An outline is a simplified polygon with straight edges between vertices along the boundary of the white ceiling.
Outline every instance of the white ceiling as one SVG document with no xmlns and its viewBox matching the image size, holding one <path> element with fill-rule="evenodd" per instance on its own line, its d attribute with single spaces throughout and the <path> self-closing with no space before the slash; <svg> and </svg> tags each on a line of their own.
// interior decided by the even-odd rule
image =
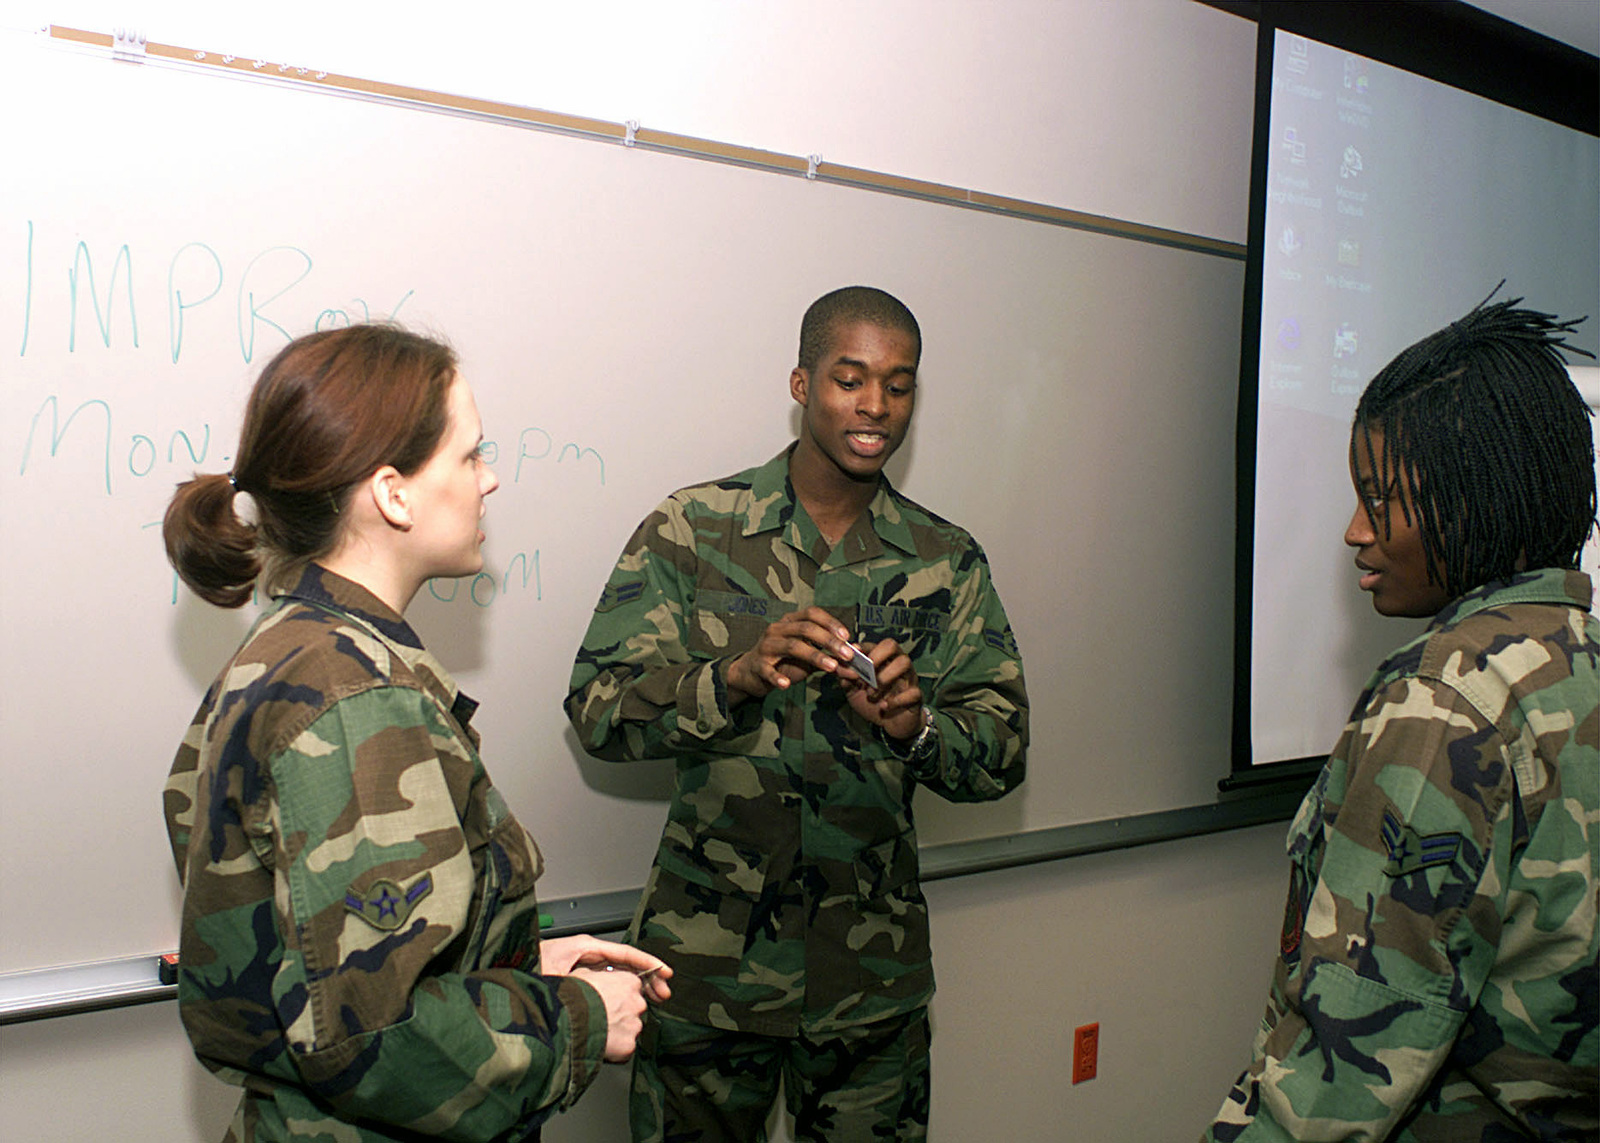
<svg viewBox="0 0 1600 1143">
<path fill-rule="evenodd" d="M 1580 49 L 1592 55 L 1600 56 L 1600 0 L 1470 0 L 1473 6 Z"/>
</svg>

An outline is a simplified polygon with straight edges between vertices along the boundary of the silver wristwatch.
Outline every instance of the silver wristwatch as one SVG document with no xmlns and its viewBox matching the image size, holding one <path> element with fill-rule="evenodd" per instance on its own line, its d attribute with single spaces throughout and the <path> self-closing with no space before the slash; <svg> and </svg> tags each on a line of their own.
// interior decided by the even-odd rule
<svg viewBox="0 0 1600 1143">
<path fill-rule="evenodd" d="M 907 752 L 911 760 L 918 761 L 928 758 L 937 750 L 938 738 L 934 713 L 930 706 L 923 705 L 921 709 L 922 729 L 911 743 Z"/>
</svg>

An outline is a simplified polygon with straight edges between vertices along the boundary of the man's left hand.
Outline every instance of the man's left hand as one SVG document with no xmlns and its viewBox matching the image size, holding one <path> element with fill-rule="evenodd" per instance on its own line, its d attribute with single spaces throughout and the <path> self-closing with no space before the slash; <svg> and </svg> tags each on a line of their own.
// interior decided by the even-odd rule
<svg viewBox="0 0 1600 1143">
<path fill-rule="evenodd" d="M 874 665 L 878 685 L 871 689 L 849 666 L 841 666 L 837 672 L 845 685 L 850 706 L 860 715 L 881 728 L 884 734 L 894 739 L 907 740 L 915 738 L 923 728 L 922 712 L 923 697 L 912 661 L 893 639 L 885 639 L 871 647 L 863 649 Z"/>
</svg>

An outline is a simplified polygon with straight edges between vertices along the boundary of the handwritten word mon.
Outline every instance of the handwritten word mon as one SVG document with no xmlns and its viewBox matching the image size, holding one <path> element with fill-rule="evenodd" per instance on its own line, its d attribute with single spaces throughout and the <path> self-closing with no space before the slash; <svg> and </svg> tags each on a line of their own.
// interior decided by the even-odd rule
<svg viewBox="0 0 1600 1143">
<path fill-rule="evenodd" d="M 209 422 L 169 430 L 151 429 L 129 433 L 119 430 L 111 402 L 100 398 L 87 399 L 69 408 L 54 394 L 45 397 L 35 410 L 23 445 L 19 472 L 25 475 L 45 461 L 67 462 L 67 456 L 92 463 L 107 495 L 112 495 L 115 482 L 123 476 L 147 478 L 163 465 L 181 466 L 171 476 L 180 478 L 208 462 L 213 437 Z M 511 482 L 521 483 L 526 462 L 571 463 L 574 467 L 592 471 L 602 487 L 606 481 L 606 459 L 594 448 L 569 441 L 557 447 L 556 440 L 543 428 L 527 427 L 518 434 Z M 502 450 L 496 441 L 485 441 L 481 447 L 485 462 L 497 464 Z M 231 458 L 225 455 L 212 462 L 218 467 L 225 466 Z"/>
<path fill-rule="evenodd" d="M 43 262 L 35 250 L 34 221 L 27 224 L 22 289 L 24 301 L 19 356 L 30 354 L 34 313 L 66 312 L 66 352 L 78 353 L 81 328 L 86 346 L 96 337 L 108 349 L 116 338 L 135 349 L 141 348 L 139 313 L 165 278 L 165 292 L 159 303 L 167 326 L 167 348 L 172 363 L 178 363 L 189 340 L 189 326 L 204 316 L 212 333 L 236 331 L 239 352 L 247 365 L 257 357 L 263 332 L 273 348 L 292 339 L 291 330 L 335 328 L 372 320 L 394 320 L 414 291 L 407 290 L 387 312 L 377 311 L 360 297 L 334 307 L 308 298 L 315 263 L 310 254 L 294 245 L 273 246 L 258 252 L 232 273 L 214 248 L 199 240 L 184 244 L 150 275 L 129 243 L 92 250 L 85 240 Z"/>
<path fill-rule="evenodd" d="M 125 437 L 114 430 L 112 405 L 102 399 L 84 400 L 63 417 L 61 403 L 54 394 L 44 398 L 33 417 L 22 451 L 20 473 L 25 476 L 35 458 L 35 443 L 40 446 L 40 457 L 56 458 L 70 432 L 82 433 L 87 439 L 87 454 L 101 470 L 106 494 L 111 496 L 114 470 L 142 478 L 150 476 L 160 463 L 198 466 L 206 462 L 211 442 L 210 423 L 202 423 L 196 428 L 180 428 L 156 437 L 139 431 Z"/>
</svg>

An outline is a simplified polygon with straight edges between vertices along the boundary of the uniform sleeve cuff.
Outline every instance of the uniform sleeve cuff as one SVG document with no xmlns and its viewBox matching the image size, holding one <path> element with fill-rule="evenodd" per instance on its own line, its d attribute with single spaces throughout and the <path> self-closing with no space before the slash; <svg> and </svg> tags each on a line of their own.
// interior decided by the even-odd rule
<svg viewBox="0 0 1600 1143">
<path fill-rule="evenodd" d="M 560 1102 L 560 1108 L 564 1111 L 571 1107 L 594 1080 L 603 1066 L 608 1027 L 604 1004 L 596 990 L 576 977 L 561 977 L 557 990 L 557 996 L 568 1018 L 569 1054 L 570 1063 L 568 1081 Z"/>
<path fill-rule="evenodd" d="M 892 756 L 906 765 L 913 775 L 919 778 L 927 778 L 937 772 L 941 749 L 941 738 L 936 719 L 929 707 L 924 706 L 924 717 L 928 720 L 921 731 L 911 739 L 900 740 L 891 737 L 878 728 L 877 734 Z"/>
<path fill-rule="evenodd" d="M 689 737 L 704 740 L 712 738 L 726 727 L 729 721 L 726 694 L 725 674 L 719 669 L 724 660 L 714 661 L 697 665 L 680 676 L 676 693 L 677 724 L 679 732 Z"/>
</svg>

